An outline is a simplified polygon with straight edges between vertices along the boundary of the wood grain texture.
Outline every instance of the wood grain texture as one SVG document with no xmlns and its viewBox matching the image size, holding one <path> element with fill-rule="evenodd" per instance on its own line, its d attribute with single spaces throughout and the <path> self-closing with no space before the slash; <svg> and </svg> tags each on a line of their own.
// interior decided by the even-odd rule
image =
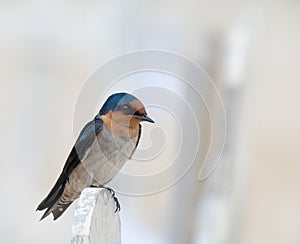
<svg viewBox="0 0 300 244">
<path fill-rule="evenodd" d="M 121 237 L 120 220 L 118 212 L 115 213 L 115 207 L 116 209 L 115 201 L 112 197 L 111 193 L 107 189 L 91 188 L 86 188 L 82 192 L 76 207 L 75 212 L 72 229 L 72 244 L 94 244 L 98 243 L 105 244 L 117 244 L 121 243 Z"/>
</svg>

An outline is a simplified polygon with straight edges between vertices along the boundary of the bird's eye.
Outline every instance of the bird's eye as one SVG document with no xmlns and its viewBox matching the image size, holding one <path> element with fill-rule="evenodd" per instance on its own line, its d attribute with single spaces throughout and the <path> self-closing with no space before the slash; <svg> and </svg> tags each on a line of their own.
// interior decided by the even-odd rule
<svg viewBox="0 0 300 244">
<path fill-rule="evenodd" d="M 128 111 L 129 110 L 129 106 L 127 105 L 123 105 L 122 108 L 123 111 Z"/>
</svg>

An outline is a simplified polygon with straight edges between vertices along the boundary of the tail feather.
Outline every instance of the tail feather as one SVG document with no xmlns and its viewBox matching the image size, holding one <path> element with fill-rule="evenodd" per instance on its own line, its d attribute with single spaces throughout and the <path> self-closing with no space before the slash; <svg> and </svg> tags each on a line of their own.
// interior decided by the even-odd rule
<svg viewBox="0 0 300 244">
<path fill-rule="evenodd" d="M 46 217 L 51 213 L 51 209 L 47 209 L 40 219 L 40 221 L 44 219 Z"/>
<path fill-rule="evenodd" d="M 47 196 L 38 206 L 36 210 L 43 210 L 47 208 L 49 208 L 54 205 L 56 201 L 60 198 L 63 192 L 63 185 L 59 185 L 57 186 L 55 185 Z"/>
<path fill-rule="evenodd" d="M 58 205 L 55 209 L 53 209 L 52 213 L 54 217 L 54 221 L 55 220 L 61 216 L 64 212 L 71 204 L 74 201 L 71 201 L 62 205 Z"/>
<path fill-rule="evenodd" d="M 62 204 L 59 203 L 63 193 L 65 184 L 58 184 L 58 182 L 57 182 L 52 189 L 45 199 L 38 205 L 37 210 L 42 210 L 46 209 L 45 213 L 43 215 L 40 220 L 40 221 L 46 217 L 51 213 L 53 213 L 54 219 L 57 219 L 71 203 L 67 202 L 65 202 Z M 63 209 L 63 211 L 58 211 L 58 209 Z"/>
<path fill-rule="evenodd" d="M 55 220 L 61 216 L 64 212 L 71 204 L 74 201 L 69 201 L 71 202 L 63 203 L 57 203 L 47 209 L 41 218 L 40 221 L 46 217 L 50 214 L 52 213 L 52 214 L 54 218 L 54 220 Z"/>
<path fill-rule="evenodd" d="M 63 213 L 70 205 L 79 195 L 79 194 L 74 192 L 72 194 L 64 192 L 65 186 L 65 184 L 55 184 L 55 185 L 45 199 L 41 202 L 37 208 L 37 210 L 42 210 L 46 209 L 46 210 L 40 220 L 40 221 L 52 213 L 54 217 L 54 221 L 55 220 L 63 214 Z"/>
</svg>

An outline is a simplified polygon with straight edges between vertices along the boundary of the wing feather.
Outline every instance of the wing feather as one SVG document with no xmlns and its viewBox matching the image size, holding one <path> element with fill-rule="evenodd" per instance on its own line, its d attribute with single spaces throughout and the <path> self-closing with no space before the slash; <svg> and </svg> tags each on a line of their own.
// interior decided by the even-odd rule
<svg viewBox="0 0 300 244">
<path fill-rule="evenodd" d="M 94 120 L 90 121 L 82 130 L 67 159 L 61 174 L 53 187 L 50 192 L 44 200 L 38 206 L 37 210 L 42 210 L 46 208 L 51 208 L 59 198 L 63 192 L 65 183 L 67 182 L 68 178 L 73 170 L 81 163 L 80 158 L 85 154 L 88 149 L 92 144 L 103 127 L 103 123 L 102 119 L 97 115 Z"/>
</svg>

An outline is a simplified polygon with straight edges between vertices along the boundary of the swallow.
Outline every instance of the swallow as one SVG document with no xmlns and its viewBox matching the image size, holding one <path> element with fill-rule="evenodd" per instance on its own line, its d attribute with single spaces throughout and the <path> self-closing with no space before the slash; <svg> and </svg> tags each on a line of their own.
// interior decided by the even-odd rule
<svg viewBox="0 0 300 244">
<path fill-rule="evenodd" d="M 154 121 L 148 116 L 144 106 L 140 100 L 131 94 L 125 93 L 115 93 L 108 98 L 94 119 L 85 125 L 81 132 L 66 161 L 62 171 L 58 179 L 49 193 L 43 201 L 38 205 L 37 210 L 46 210 L 40 220 L 52 213 L 54 220 L 60 217 L 73 201 L 79 197 L 82 190 L 88 187 L 99 187 L 106 188 L 105 185 L 112 180 L 124 165 L 132 156 L 138 145 L 141 135 L 142 127 L 140 123 L 144 121 L 154 123 Z M 119 205 L 112 189 L 108 188 L 112 193 L 117 205 L 119 211 Z"/>
</svg>

